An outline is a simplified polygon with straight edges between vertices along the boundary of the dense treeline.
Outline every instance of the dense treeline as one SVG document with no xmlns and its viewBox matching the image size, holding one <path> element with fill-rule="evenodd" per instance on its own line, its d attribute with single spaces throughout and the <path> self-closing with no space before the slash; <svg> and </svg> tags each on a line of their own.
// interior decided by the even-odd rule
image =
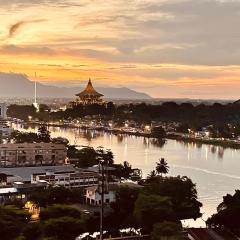
<svg viewBox="0 0 240 240">
<path fill-rule="evenodd" d="M 207 221 L 207 224 L 211 227 L 217 227 L 221 228 L 225 227 L 233 232 L 238 235 L 240 234 L 240 190 L 236 190 L 234 194 L 233 195 L 227 194 L 227 195 L 223 197 L 223 202 L 218 205 L 217 209 L 217 213 L 212 215 Z"/>
<path fill-rule="evenodd" d="M 225 105 L 217 103 L 210 105 L 206 105 L 202 104 L 195 106 L 190 103 L 186 103 L 178 104 L 174 102 L 166 102 L 160 105 L 152 105 L 144 103 L 136 104 L 115 105 L 111 102 L 104 105 L 93 104 L 88 106 L 80 105 L 68 108 L 64 111 L 60 110 L 59 111 L 50 113 L 48 106 L 42 105 L 38 114 L 32 106 L 27 106 L 11 105 L 8 109 L 8 115 L 11 117 L 16 117 L 27 121 L 28 116 L 36 117 L 40 120 L 57 119 L 71 119 L 78 118 L 90 115 L 99 115 L 119 119 L 132 119 L 141 122 L 147 122 L 151 120 L 168 121 L 174 121 L 184 123 L 188 123 L 195 126 L 200 126 L 212 124 L 222 124 L 232 122 L 238 122 L 240 119 L 240 104 L 236 103 L 232 103 Z"/>
</svg>

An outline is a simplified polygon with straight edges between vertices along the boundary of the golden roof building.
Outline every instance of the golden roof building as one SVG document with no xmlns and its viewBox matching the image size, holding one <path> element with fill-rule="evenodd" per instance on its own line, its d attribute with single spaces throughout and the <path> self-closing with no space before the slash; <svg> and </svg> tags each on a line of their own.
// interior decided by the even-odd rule
<svg viewBox="0 0 240 240">
<path fill-rule="evenodd" d="M 96 104 L 94 103 L 101 104 L 103 102 L 101 98 L 101 97 L 105 96 L 104 95 L 97 92 L 94 88 L 92 84 L 91 79 L 89 79 L 88 83 L 85 89 L 81 92 L 75 95 L 79 97 L 78 102 L 86 105 L 91 104 Z"/>
</svg>

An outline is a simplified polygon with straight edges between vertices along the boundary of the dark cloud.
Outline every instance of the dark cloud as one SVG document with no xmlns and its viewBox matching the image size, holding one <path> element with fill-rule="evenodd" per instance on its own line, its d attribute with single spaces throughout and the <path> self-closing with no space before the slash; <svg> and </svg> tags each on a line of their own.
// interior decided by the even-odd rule
<svg viewBox="0 0 240 240">
<path fill-rule="evenodd" d="M 8 37 L 10 38 L 15 36 L 15 35 L 19 30 L 22 27 L 27 24 L 34 23 L 43 22 L 47 20 L 42 19 L 38 19 L 36 20 L 30 20 L 24 21 L 20 21 L 10 26 L 9 31 Z"/>
</svg>

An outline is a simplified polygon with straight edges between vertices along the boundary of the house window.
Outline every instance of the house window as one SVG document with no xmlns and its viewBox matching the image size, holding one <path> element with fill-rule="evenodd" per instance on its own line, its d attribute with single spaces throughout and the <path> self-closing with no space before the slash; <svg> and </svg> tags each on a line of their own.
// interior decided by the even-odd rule
<svg viewBox="0 0 240 240">
<path fill-rule="evenodd" d="M 110 200 L 108 199 L 107 198 L 105 202 L 107 203 L 110 203 Z"/>
</svg>

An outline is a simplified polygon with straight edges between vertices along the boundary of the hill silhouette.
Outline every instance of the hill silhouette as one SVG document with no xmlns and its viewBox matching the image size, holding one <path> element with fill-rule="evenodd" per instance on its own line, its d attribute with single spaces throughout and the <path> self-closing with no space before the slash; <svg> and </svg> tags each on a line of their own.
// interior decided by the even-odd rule
<svg viewBox="0 0 240 240">
<path fill-rule="evenodd" d="M 26 76 L 22 74 L 10 73 L 0 73 L 0 97 L 25 97 L 23 98 L 33 97 L 34 93 L 34 82 L 29 80 Z M 74 98 L 76 93 L 78 93 L 83 90 L 83 87 L 63 87 L 51 86 L 40 83 L 37 83 L 37 93 L 38 97 L 45 98 L 43 97 L 54 98 Z M 104 98 L 119 99 L 151 99 L 151 97 L 147 94 L 135 91 L 124 87 L 120 88 L 104 87 L 106 88 L 100 87 L 96 87 L 96 90 L 103 94 Z"/>
</svg>

